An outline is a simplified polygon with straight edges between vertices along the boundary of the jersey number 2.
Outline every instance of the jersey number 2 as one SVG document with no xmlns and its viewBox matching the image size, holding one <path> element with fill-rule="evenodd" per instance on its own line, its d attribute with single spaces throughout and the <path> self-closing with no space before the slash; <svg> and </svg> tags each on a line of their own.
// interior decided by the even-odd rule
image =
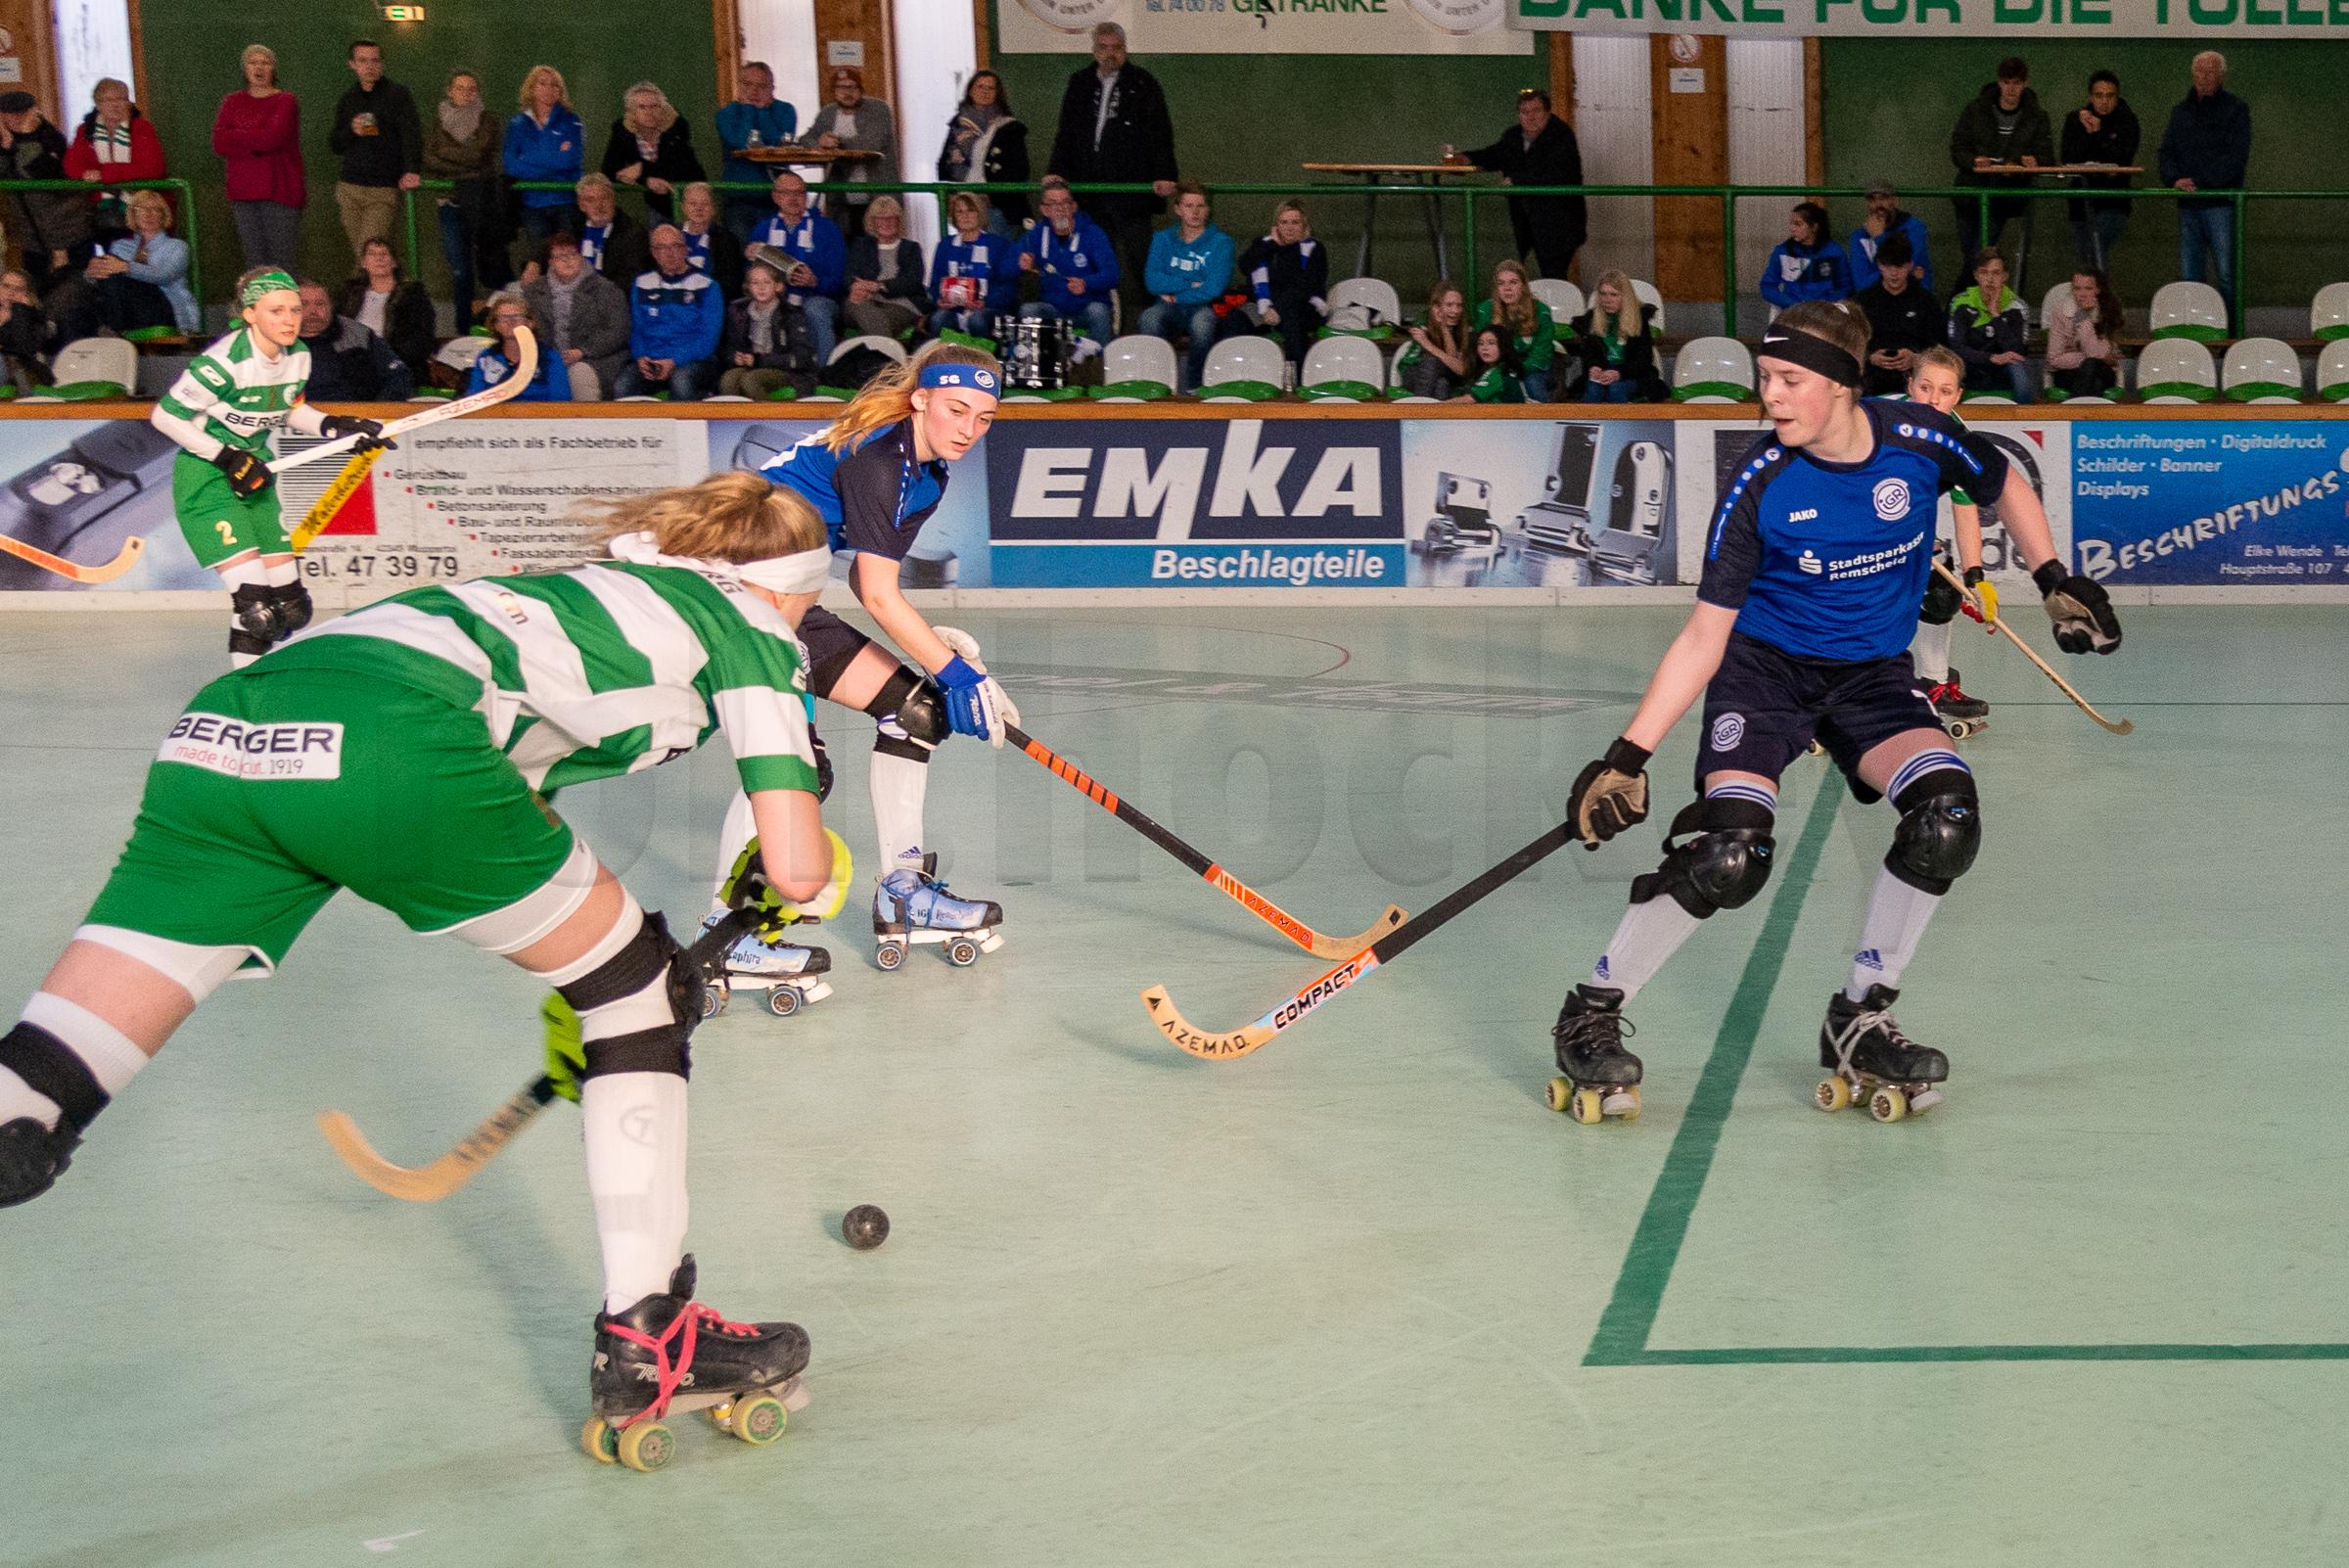
<svg viewBox="0 0 2349 1568">
<path fill-rule="evenodd" d="M 216 522 L 214 526 L 224 546 L 236 543 L 234 526 L 231 522 L 223 520 Z"/>
</svg>

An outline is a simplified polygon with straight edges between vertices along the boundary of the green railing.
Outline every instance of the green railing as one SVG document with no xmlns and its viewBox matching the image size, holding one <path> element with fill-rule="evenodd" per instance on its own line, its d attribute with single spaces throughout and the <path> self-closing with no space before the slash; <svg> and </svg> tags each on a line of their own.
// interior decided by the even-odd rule
<svg viewBox="0 0 2349 1568">
<path fill-rule="evenodd" d="M 115 182 L 111 184 L 80 180 L 0 180 L 0 195 L 21 192 L 80 192 L 87 196 L 146 189 L 167 192 L 172 201 L 175 235 L 188 245 L 190 253 L 188 284 L 200 306 L 207 300 L 203 286 L 200 223 L 190 182 L 177 177 L 152 180 Z M 22 245 L 28 237 L 18 233 L 16 237 Z"/>
</svg>

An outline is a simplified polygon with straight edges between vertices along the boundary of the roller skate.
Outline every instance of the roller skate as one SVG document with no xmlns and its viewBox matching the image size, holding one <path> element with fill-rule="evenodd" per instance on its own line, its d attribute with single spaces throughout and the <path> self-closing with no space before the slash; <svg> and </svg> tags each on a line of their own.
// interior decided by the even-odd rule
<svg viewBox="0 0 2349 1568">
<path fill-rule="evenodd" d="M 1877 1122 L 1888 1123 L 1926 1111 L 1944 1098 L 1938 1085 L 1947 1080 L 1949 1064 L 1945 1053 L 1916 1043 L 1902 1034 L 1890 1011 L 1899 992 L 1881 985 L 1870 986 L 1865 1000 L 1855 1004 L 1839 990 L 1832 998 L 1819 1038 L 1820 1064 L 1831 1073 L 1817 1085 L 1816 1100 L 1821 1110 L 1836 1111 L 1864 1102 Z"/>
<path fill-rule="evenodd" d="M 55 1131 L 43 1127 L 39 1121 L 26 1115 L 0 1124 L 0 1209 L 28 1201 L 46 1192 L 68 1167 L 80 1139 L 64 1121 Z"/>
<path fill-rule="evenodd" d="M 688 1254 L 674 1272 L 668 1293 L 645 1297 L 622 1314 L 598 1314 L 590 1383 L 593 1414 L 582 1430 L 582 1446 L 594 1459 L 647 1472 L 662 1469 L 674 1457 L 676 1440 L 663 1419 L 673 1412 L 705 1411 L 714 1425 L 752 1446 L 765 1446 L 784 1433 L 789 1413 L 809 1402 L 800 1377 L 808 1363 L 811 1343 L 800 1325 L 784 1322 L 736 1323 L 691 1299 L 696 1277 L 695 1260 Z"/>
<path fill-rule="evenodd" d="M 901 967 L 910 945 L 944 945 L 948 961 L 961 968 L 974 964 L 982 953 L 992 952 L 1001 945 L 1001 907 L 993 901 L 962 899 L 951 895 L 935 873 L 936 854 L 924 854 L 919 867 L 901 866 L 883 877 L 875 896 L 873 914 L 877 965 L 886 972 Z"/>
<path fill-rule="evenodd" d="M 1635 1032 L 1621 1014 L 1623 992 L 1581 984 L 1566 997 L 1552 1032 L 1560 1076 L 1549 1081 L 1545 1102 L 1552 1111 L 1565 1112 L 1582 1125 L 1596 1125 L 1609 1116 L 1628 1121 L 1639 1118 L 1642 1062 L 1621 1045 L 1624 1035 Z"/>
<path fill-rule="evenodd" d="M 1956 740 L 1967 739 L 1987 728 L 1989 712 L 1987 703 L 1964 692 L 1959 684 L 1959 670 L 1951 667 L 1945 679 L 1930 686 L 1925 694 L 1945 730 Z"/>
<path fill-rule="evenodd" d="M 788 1017 L 833 993 L 831 985 L 821 977 L 829 972 L 832 959 L 824 947 L 782 941 L 779 929 L 771 939 L 756 930 L 742 936 L 724 955 L 701 994 L 701 1012 L 704 1022 L 723 1014 L 735 990 L 760 992 L 766 1009 L 776 1017 Z M 708 932 L 727 917 L 723 910 L 707 917 L 703 929 Z"/>
</svg>

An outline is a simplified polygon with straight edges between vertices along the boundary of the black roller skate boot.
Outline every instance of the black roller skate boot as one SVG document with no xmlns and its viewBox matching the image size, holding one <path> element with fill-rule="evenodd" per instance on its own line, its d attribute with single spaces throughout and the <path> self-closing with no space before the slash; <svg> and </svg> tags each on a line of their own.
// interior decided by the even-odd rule
<svg viewBox="0 0 2349 1568">
<path fill-rule="evenodd" d="M 1863 1002 L 1854 1003 L 1840 990 L 1832 996 L 1819 1038 L 1820 1065 L 1831 1072 L 1818 1086 L 1815 1098 L 1821 1109 L 1833 1111 L 1864 1102 L 1877 1121 L 1887 1123 L 1927 1110 L 1944 1098 L 1938 1085 L 1948 1079 L 1949 1061 L 1942 1051 L 1918 1044 L 1903 1035 L 1889 1010 L 1900 994 L 1890 987 L 1871 985 Z"/>
<path fill-rule="evenodd" d="M 55 1131 L 45 1128 L 34 1117 L 19 1117 L 0 1125 L 0 1208 L 26 1202 L 46 1192 L 68 1166 L 80 1139 L 64 1121 Z"/>
<path fill-rule="evenodd" d="M 1960 673 L 1954 666 L 1948 671 L 1945 679 L 1930 686 L 1926 695 L 1946 732 L 1958 740 L 1967 739 L 1987 727 L 1989 707 L 1986 702 L 1965 692 L 1960 685 Z"/>
<path fill-rule="evenodd" d="M 769 1444 L 782 1434 L 790 1411 L 808 1402 L 800 1377 L 809 1361 L 810 1341 L 800 1325 L 786 1322 L 737 1323 L 691 1300 L 696 1278 L 694 1259 L 688 1254 L 672 1276 L 668 1293 L 645 1297 L 623 1314 L 598 1314 L 591 1389 L 594 1415 L 582 1431 L 582 1443 L 590 1456 L 642 1471 L 661 1470 L 674 1457 L 674 1437 L 662 1419 L 672 1412 L 705 1410 L 714 1424 L 754 1447 Z"/>
<path fill-rule="evenodd" d="M 1546 1092 L 1549 1109 L 1570 1114 L 1579 1124 L 1595 1125 L 1610 1116 L 1629 1121 L 1640 1115 L 1641 1060 L 1622 1047 L 1624 1035 L 1635 1032 L 1622 1016 L 1622 991 L 1580 984 L 1565 999 L 1552 1032 L 1560 1077 L 1551 1079 Z"/>
</svg>

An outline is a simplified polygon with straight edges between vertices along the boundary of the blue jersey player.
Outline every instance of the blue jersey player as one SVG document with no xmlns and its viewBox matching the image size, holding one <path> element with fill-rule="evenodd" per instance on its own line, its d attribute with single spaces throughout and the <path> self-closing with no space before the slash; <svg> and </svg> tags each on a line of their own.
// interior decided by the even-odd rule
<svg viewBox="0 0 2349 1568">
<path fill-rule="evenodd" d="M 1747 903 L 1762 890 L 1772 865 L 1778 776 L 1817 738 L 1864 804 L 1889 798 L 1900 817 L 1869 902 L 1848 985 L 1830 1000 L 1820 1038 L 1822 1105 L 1838 1109 L 1860 1094 L 1882 1121 L 1934 1104 L 1949 1068 L 1945 1054 L 1906 1038 L 1890 1013 L 1902 975 L 1942 897 L 1973 861 L 1982 836 L 1975 783 L 1915 680 L 1908 650 L 1931 562 L 1938 495 L 1961 487 L 1978 500 L 1995 497 L 2067 652 L 2110 652 L 2122 639 L 2105 591 L 2059 563 L 2038 496 L 1993 445 L 1923 405 L 1859 400 L 1865 319 L 1846 302 L 1801 302 L 1773 321 L 1757 355 L 1771 431 L 1741 461 L 1708 530 L 1697 606 L 1660 664 L 1624 734 L 1576 779 L 1568 811 L 1579 837 L 1591 849 L 1648 815 L 1646 761 L 1700 694 L 1705 701 L 1695 801 L 1673 819 L 1660 868 L 1634 882 L 1631 906 L 1589 980 L 1568 994 L 1553 1032 L 1559 1068 L 1550 1102 L 1585 1123 L 1637 1112 L 1640 1061 L 1623 1048 L 1623 1009 L 1707 916 Z"/>
</svg>

